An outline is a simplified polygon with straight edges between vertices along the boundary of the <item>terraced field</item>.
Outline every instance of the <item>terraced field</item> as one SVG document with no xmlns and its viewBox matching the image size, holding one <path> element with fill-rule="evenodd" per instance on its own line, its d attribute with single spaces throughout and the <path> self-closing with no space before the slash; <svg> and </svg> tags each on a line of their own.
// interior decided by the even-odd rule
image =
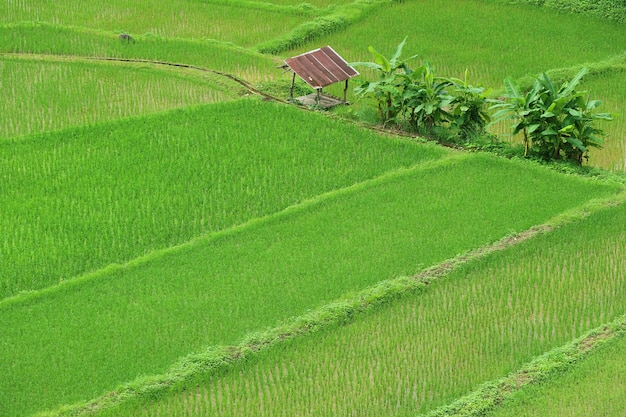
<svg viewBox="0 0 626 417">
<path fill-rule="evenodd" d="M 500 1 L 345 0 L 341 1 L 164 0 L 98 2 L 10 0 L 0 5 L 0 324 L 0 416 L 8 416 L 407 416 L 591 414 L 621 417 L 626 406 L 620 376 L 626 308 L 626 176 L 625 97 L 626 28 L 619 18 L 598 17 L 591 8 L 580 14 Z M 369 61 L 369 44 L 387 55 L 408 34 L 405 51 L 433 63 L 439 76 L 468 76 L 500 95 L 507 75 L 524 83 L 544 70 L 560 81 L 584 65 L 591 69 L 583 85 L 616 119 L 601 126 L 609 134 L 604 150 L 593 150 L 588 164 L 602 169 L 583 171 L 441 146 L 418 137 L 367 127 L 349 120 L 373 110 L 348 91 L 354 106 L 322 112 L 287 104 L 291 75 L 278 68 L 285 58 L 329 44 L 349 61 Z"/>
</svg>

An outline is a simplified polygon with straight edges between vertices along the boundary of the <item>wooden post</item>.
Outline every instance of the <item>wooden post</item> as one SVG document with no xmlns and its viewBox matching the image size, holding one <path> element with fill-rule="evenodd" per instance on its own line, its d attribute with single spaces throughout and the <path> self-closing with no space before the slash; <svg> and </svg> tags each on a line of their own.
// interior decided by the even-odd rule
<svg viewBox="0 0 626 417">
<path fill-rule="evenodd" d="M 293 99 L 293 95 L 295 80 L 296 74 L 297 73 L 293 72 L 292 83 L 291 81 L 290 92 L 290 98 Z"/>
<path fill-rule="evenodd" d="M 348 79 L 345 80 L 344 94 L 343 99 L 344 103 L 347 102 L 347 95 L 348 83 Z"/>
<path fill-rule="evenodd" d="M 319 88 L 318 90 L 317 88 L 316 103 L 318 105 L 319 105 L 320 99 L 321 88 Z"/>
</svg>

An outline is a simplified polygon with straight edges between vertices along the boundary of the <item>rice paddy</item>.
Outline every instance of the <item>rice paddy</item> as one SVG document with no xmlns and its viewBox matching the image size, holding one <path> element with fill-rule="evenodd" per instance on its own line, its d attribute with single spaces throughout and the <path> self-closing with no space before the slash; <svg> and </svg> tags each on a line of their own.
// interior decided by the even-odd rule
<svg viewBox="0 0 626 417">
<path fill-rule="evenodd" d="M 304 22 L 307 17 L 281 13 L 266 12 L 243 7 L 232 7 L 225 5 L 201 1 L 185 0 L 176 0 L 165 2 L 158 0 L 123 0 L 82 2 L 73 0 L 54 1 L 46 0 L 8 0 L 0 10 L 0 22 L 42 21 L 58 25 L 91 28 L 117 33 L 124 32 L 133 35 L 149 34 L 160 37 L 177 38 L 212 39 L 234 43 L 243 46 L 251 46 L 265 39 L 275 37 L 288 31 L 300 23 Z"/>
<path fill-rule="evenodd" d="M 265 0 L 116 0 L 104 2 L 9 0 L 0 4 L 0 363 L 0 415 L 49 417 L 88 416 L 412 416 L 432 412 L 448 417 L 445 406 L 510 373 L 626 313 L 626 246 L 624 74 L 626 27 L 616 21 L 500 1 Z M 609 136 L 603 151 L 592 151 L 589 163 L 614 172 L 588 171 L 585 177 L 525 161 L 449 149 L 415 138 L 366 129 L 328 113 L 275 102 L 288 96 L 291 76 L 278 67 L 288 57 L 329 44 L 348 61 L 371 61 L 370 44 L 388 57 L 406 35 L 405 57 L 417 53 L 435 66 L 435 75 L 464 77 L 501 95 L 505 76 L 525 81 L 544 70 L 564 77 L 582 64 L 593 69 L 582 85 L 616 120 L 602 125 Z M 622 417 L 623 338 L 606 343 L 540 386 L 526 386 L 490 412 L 500 415 L 586 414 Z M 367 114 L 365 102 L 336 113 Z M 342 86 L 330 86 L 327 91 L 340 95 Z"/>
<path fill-rule="evenodd" d="M 278 211 L 319 194 L 371 178 L 390 170 L 443 156 L 447 151 L 406 141 L 388 140 L 350 125 L 330 121 L 319 115 L 307 115 L 291 107 L 251 99 L 200 107 L 46 134 L 0 143 L 1 179 L 4 188 L 0 198 L 3 209 L 0 215 L 1 242 L 6 259 L 0 266 L 0 295 L 4 297 L 50 285 L 113 263 L 125 262 L 149 251 L 183 243 L 199 235 L 223 229 Z M 301 126 L 306 123 L 310 130 L 302 131 Z"/>
<path fill-rule="evenodd" d="M 214 74 L 173 72 L 145 64 L 132 66 L 127 64 L 80 62 L 64 60 L 5 59 L 0 59 L 0 72 L 2 76 L 0 87 L 0 138 L 7 138 L 60 129 L 78 125 L 93 124 L 97 122 L 141 115 L 164 110 L 198 104 L 226 101 L 242 94 L 237 84 Z"/>
<path fill-rule="evenodd" d="M 32 407 L 34 402 L 26 400 L 36 391 L 43 405 L 50 406 L 53 399 L 63 398 L 67 401 L 82 399 L 146 372 L 157 372 L 183 354 L 209 345 L 232 343 L 255 329 L 267 327 L 381 280 L 418 272 L 420 268 L 442 261 L 468 249 L 493 241 L 512 231 L 525 229 L 590 198 L 606 195 L 613 189 L 530 169 L 477 155 L 455 163 L 443 161 L 432 168 L 408 170 L 316 204 L 290 215 L 236 232 L 199 241 L 191 246 L 149 257 L 143 261 L 100 273 L 75 284 L 9 301 L 2 309 L 2 326 L 11 327 L 3 335 L 15 353 L 5 352 L 20 372 L 4 369 L 0 374 L 13 381 L 12 403 Z M 540 199 L 542 203 L 520 216 L 517 207 Z M 529 173 L 527 180 L 511 188 L 509 177 Z M 489 183 L 490 193 L 476 192 L 485 182 Z M 45 370 L 41 378 L 34 377 L 36 369 Z M 55 358 L 55 366 L 45 366 L 51 356 Z M 72 377 L 65 376 L 65 369 L 72 369 Z M 456 193 L 444 192 L 458 186 Z M 20 371 L 27 368 L 32 371 L 25 375 Z M 85 378 L 91 382 L 83 389 Z"/>
<path fill-rule="evenodd" d="M 585 87 L 591 96 L 602 100 L 602 105 L 604 109 L 611 109 L 614 120 L 610 122 L 605 122 L 600 126 L 606 132 L 605 143 L 603 146 L 604 151 L 596 151 L 593 153 L 594 159 L 594 164 L 604 167 L 615 172 L 626 172 L 626 67 L 619 71 L 615 71 L 605 75 L 600 75 L 592 79 L 585 83 Z"/>
<path fill-rule="evenodd" d="M 175 395 L 166 395 L 160 400 L 117 409 L 111 415 L 128 417 L 166 415 L 189 416 L 203 415 L 224 416 L 294 416 L 317 415 L 350 416 L 412 416 L 429 411 L 467 393 L 482 382 L 503 376 L 544 352 L 567 342 L 623 313 L 625 307 L 626 205 L 591 215 L 584 223 L 575 223 L 504 252 L 492 254 L 453 273 L 442 282 L 434 283 L 426 290 L 362 317 L 349 325 L 284 344 L 255 361 L 242 363 L 226 375 L 209 376 L 205 382 Z M 623 407 L 623 401 L 613 398 L 616 403 L 605 407 L 598 401 L 599 410 Z M 614 360 L 623 360 L 623 354 L 613 350 Z M 619 392 L 620 382 L 612 393 Z M 498 415 L 519 415 L 505 412 Z"/>
<path fill-rule="evenodd" d="M 0 51 L 5 53 L 63 55 L 100 58 L 135 59 L 192 65 L 207 69 L 229 73 L 252 83 L 270 80 L 281 73 L 276 71 L 277 60 L 229 43 L 212 40 L 165 38 L 149 34 L 133 36 L 135 43 L 131 43 L 120 41 L 118 34 L 90 29 L 66 27 L 43 22 L 21 22 L 14 24 L 0 25 Z"/>
<path fill-rule="evenodd" d="M 572 369 L 537 387 L 531 387 L 519 393 L 492 412 L 487 414 L 488 417 L 518 416 L 523 417 L 557 415 L 565 415 L 573 417 L 593 416 L 620 416 L 624 414 L 624 404 L 620 399 L 626 391 L 623 376 L 626 371 L 624 356 L 626 349 L 626 338 L 622 337 L 608 342 L 589 357 L 574 365 Z"/>
</svg>

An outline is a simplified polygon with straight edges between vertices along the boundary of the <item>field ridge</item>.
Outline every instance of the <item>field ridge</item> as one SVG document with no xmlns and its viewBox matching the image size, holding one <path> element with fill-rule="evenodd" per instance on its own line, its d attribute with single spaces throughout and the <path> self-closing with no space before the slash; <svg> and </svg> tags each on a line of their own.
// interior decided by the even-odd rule
<svg viewBox="0 0 626 417">
<path fill-rule="evenodd" d="M 626 329 L 626 314 L 608 323 L 591 330 L 582 336 L 565 345 L 549 351 L 527 363 L 519 369 L 502 378 L 484 383 L 474 391 L 451 404 L 441 407 L 421 416 L 426 417 L 478 417 L 493 409 L 516 392 L 529 385 L 542 383 L 558 373 L 566 371 L 583 358 L 603 344 L 625 333 Z"/>
<path fill-rule="evenodd" d="M 361 314 L 376 308 L 408 293 L 421 293 L 432 283 L 464 265 L 498 251 L 504 250 L 537 236 L 548 233 L 563 226 L 583 220 L 591 214 L 626 203 L 626 189 L 606 198 L 590 200 L 578 207 L 559 214 L 547 221 L 521 232 L 512 234 L 492 243 L 467 252 L 428 268 L 410 277 L 404 276 L 380 282 L 375 285 L 288 320 L 277 326 L 266 331 L 249 334 L 238 344 L 229 346 L 210 346 L 203 352 L 183 357 L 163 374 L 139 378 L 91 400 L 36 413 L 35 417 L 89 416 L 115 407 L 128 401 L 140 401 L 158 397 L 163 394 L 184 389 L 199 378 L 207 375 L 226 371 L 239 362 L 254 358 L 258 354 L 287 340 L 305 336 L 330 327 L 343 325 L 352 322 Z M 522 375 L 533 372 L 540 365 L 551 364 L 554 357 L 560 358 L 562 350 L 574 349 L 574 355 L 582 355 L 605 339 L 597 336 L 608 328 L 626 331 L 626 315 L 616 321 L 592 331 L 564 348 L 560 348 L 541 356 L 539 362 L 533 361 L 516 374 L 497 381 L 498 387 L 506 391 L 511 390 L 510 381 L 517 383 Z M 481 396 L 485 392 L 492 394 L 491 388 L 479 391 Z M 557 361 L 554 370 L 562 364 Z M 433 411 L 440 413 L 443 408 Z M 461 401 L 466 404 L 465 397 Z M 494 398 L 500 398 L 498 393 Z"/>
<path fill-rule="evenodd" d="M 581 69 L 585 67 L 589 70 L 583 79 L 586 81 L 606 74 L 610 72 L 620 72 L 626 70 L 626 51 L 599 61 L 583 63 L 571 66 L 551 69 L 545 71 L 554 83 L 559 83 L 567 81 L 575 76 Z M 524 88 L 530 88 L 539 74 L 529 75 L 520 77 L 517 81 L 520 86 Z"/>
<path fill-rule="evenodd" d="M 195 65 L 156 60 L 133 58 L 105 57 L 99 56 L 82 56 L 68 55 L 46 54 L 22 53 L 14 53 L 0 52 L 0 58 L 6 57 L 10 59 L 32 59 L 35 63 L 38 59 L 53 62 L 78 62 L 83 63 L 96 61 L 122 63 L 137 64 L 149 64 L 158 67 L 172 67 L 178 69 L 188 69 L 216 75 L 226 78 L 238 84 L 250 93 L 261 96 L 267 99 L 283 103 L 287 103 L 286 101 L 261 91 L 248 82 L 237 76 L 229 73 Z M 205 81 L 203 78 L 196 78 L 194 79 Z"/>
<path fill-rule="evenodd" d="M 262 43 L 256 45 L 252 49 L 260 53 L 276 55 L 298 47 L 319 37 L 340 31 L 364 18 L 378 7 L 384 4 L 389 3 L 388 0 L 356 0 L 353 2 L 335 6 L 331 14 L 320 16 L 310 21 L 305 22 L 296 27 L 286 34 Z"/>
<path fill-rule="evenodd" d="M 235 7 L 280 13 L 285 13 L 303 16 L 318 16 L 326 12 L 325 10 L 308 3 L 303 3 L 292 5 L 277 4 L 270 2 L 250 0 L 200 0 L 201 2 L 219 5 Z"/>
<path fill-rule="evenodd" d="M 385 173 L 379 176 L 362 181 L 342 188 L 329 191 L 307 199 L 301 202 L 274 213 L 251 219 L 243 223 L 225 229 L 194 237 L 186 242 L 165 248 L 156 250 L 123 263 L 113 263 L 95 271 L 64 280 L 60 283 L 36 290 L 22 292 L 14 296 L 0 299 L 0 309 L 17 304 L 29 302 L 52 293 L 74 287 L 90 281 L 95 280 L 112 272 L 145 264 L 157 258 L 196 246 L 206 244 L 216 239 L 238 233 L 244 230 L 278 219 L 293 215 L 331 199 L 336 198 L 408 175 L 418 171 L 425 171 L 444 166 L 449 166 L 469 157 L 469 154 L 458 153 L 433 161 L 419 163 L 407 168 L 399 168 Z"/>
</svg>

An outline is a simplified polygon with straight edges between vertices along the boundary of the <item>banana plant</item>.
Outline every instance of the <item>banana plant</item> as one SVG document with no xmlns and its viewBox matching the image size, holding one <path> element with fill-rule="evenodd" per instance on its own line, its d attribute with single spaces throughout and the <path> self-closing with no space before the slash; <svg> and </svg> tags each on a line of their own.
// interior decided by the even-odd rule
<svg viewBox="0 0 626 417">
<path fill-rule="evenodd" d="M 466 69 L 464 79 L 450 78 L 454 89 L 450 112 L 452 117 L 451 122 L 460 132 L 461 137 L 465 138 L 472 134 L 480 134 L 485 132 L 485 128 L 491 119 L 486 107 L 487 102 L 490 91 L 483 88 L 470 85 L 468 81 L 468 72 Z"/>
<path fill-rule="evenodd" d="M 508 100 L 497 100 L 491 108 L 499 110 L 493 115 L 494 121 L 514 119 L 513 133 L 523 132 L 526 155 L 531 153 L 548 160 L 553 159 L 573 160 L 581 166 L 584 158 L 588 158 L 589 147 L 601 148 L 603 131 L 592 124 L 597 120 L 613 120 L 609 113 L 596 113 L 600 100 L 588 100 L 586 91 L 578 91 L 576 88 L 588 70 L 584 67 L 569 81 L 557 88 L 547 74 L 543 74 L 537 78 L 531 90 L 525 94 L 521 93 L 518 86 L 509 78 L 505 84 Z"/>
<path fill-rule="evenodd" d="M 402 85 L 399 85 L 398 74 L 410 74 L 411 70 L 406 62 L 417 57 L 417 54 L 405 59 L 401 58 L 402 52 L 407 39 L 406 36 L 403 41 L 398 45 L 395 52 L 389 59 L 382 54 L 375 50 L 373 46 L 369 46 L 368 50 L 373 56 L 374 62 L 356 62 L 349 64 L 352 66 L 360 66 L 372 69 L 378 72 L 378 80 L 373 82 L 366 81 L 354 89 L 356 95 L 360 97 L 372 97 L 376 100 L 379 112 L 383 125 L 395 121 L 401 110 L 399 99 L 402 93 Z"/>
<path fill-rule="evenodd" d="M 441 77 L 435 77 L 433 70 L 429 63 L 425 62 L 422 66 L 412 72 L 401 77 L 403 84 L 402 107 L 407 114 L 410 125 L 417 130 L 421 128 L 431 129 L 432 127 L 440 125 L 450 120 L 451 116 L 448 111 L 453 98 L 448 92 L 448 88 L 453 84 L 449 79 Z"/>
</svg>

